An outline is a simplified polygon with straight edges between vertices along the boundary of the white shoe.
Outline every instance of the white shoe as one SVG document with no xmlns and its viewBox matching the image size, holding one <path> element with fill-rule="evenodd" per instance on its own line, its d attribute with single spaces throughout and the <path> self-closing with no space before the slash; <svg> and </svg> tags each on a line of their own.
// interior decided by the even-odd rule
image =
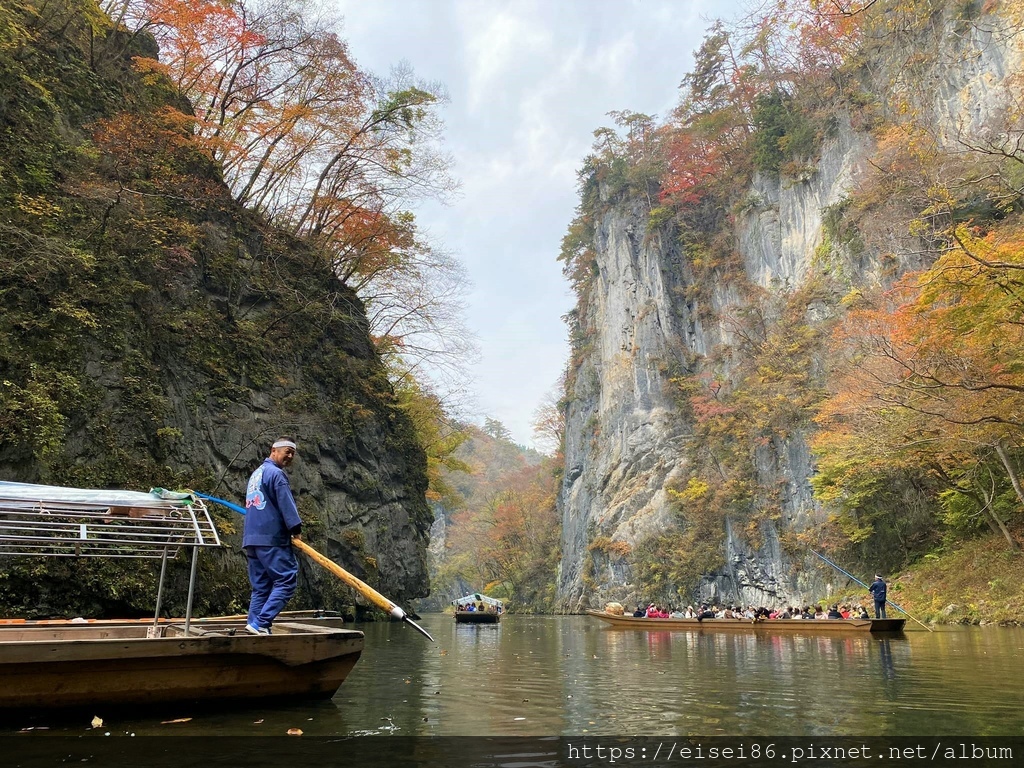
<svg viewBox="0 0 1024 768">
<path fill-rule="evenodd" d="M 269 630 L 264 628 L 259 628 L 251 624 L 247 623 L 245 628 L 248 633 L 255 635 L 270 635 Z"/>
</svg>

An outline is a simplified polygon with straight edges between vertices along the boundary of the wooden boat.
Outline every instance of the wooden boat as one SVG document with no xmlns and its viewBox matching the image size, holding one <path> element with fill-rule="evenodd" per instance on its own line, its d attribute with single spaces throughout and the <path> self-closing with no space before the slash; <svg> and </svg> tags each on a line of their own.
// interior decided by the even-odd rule
<svg viewBox="0 0 1024 768">
<path fill-rule="evenodd" d="M 454 614 L 456 623 L 475 624 L 497 624 L 504 612 L 504 606 L 502 601 L 479 593 L 474 593 L 463 597 L 451 602 L 455 609 Z M 460 610 L 467 605 L 471 605 L 475 607 L 474 611 Z"/>
<path fill-rule="evenodd" d="M 245 616 L 200 620 L 192 617 L 199 550 L 220 545 L 218 533 L 202 500 L 188 493 L 101 491 L 0 482 L 0 555 L 84 557 L 155 558 L 162 560 L 155 615 L 151 620 L 8 620 L 0 625 L 0 713 L 69 708 L 90 708 L 152 705 L 191 701 L 206 704 L 228 700 L 249 702 L 274 698 L 326 698 L 334 694 L 358 659 L 364 646 L 362 632 L 300 621 L 277 621 L 271 635 L 252 635 L 245 630 Z M 184 619 L 160 618 L 166 563 L 180 549 L 191 550 L 191 575 Z"/>
<path fill-rule="evenodd" d="M 184 618 L 161 618 L 154 622 L 154 618 L 137 618 L 97 619 L 93 618 L 57 619 L 0 618 L 0 629 L 10 626 L 27 627 L 56 627 L 88 625 L 117 626 L 143 626 L 183 624 Z M 278 615 L 277 622 L 286 622 L 297 623 L 319 627 L 344 627 L 344 619 L 339 612 L 320 609 L 304 609 L 301 610 L 284 611 Z M 201 628 L 211 623 L 222 624 L 233 624 L 240 628 L 244 627 L 247 617 L 244 613 L 230 615 L 207 617 L 192 617 L 191 622 Z"/>
<path fill-rule="evenodd" d="M 615 615 L 597 610 L 588 610 L 586 613 L 615 627 L 653 631 L 725 631 L 748 632 L 793 632 L 809 634 L 830 633 L 894 633 L 903 631 L 906 619 L 835 619 L 831 620 L 773 619 L 754 621 L 747 619 L 666 619 Z"/>
<path fill-rule="evenodd" d="M 178 702 L 212 702 L 299 698 L 331 698 L 347 676 L 363 651 L 363 634 L 357 631 L 292 623 L 275 623 L 272 635 L 250 635 L 238 622 L 204 622 L 201 628 L 191 627 L 186 636 L 183 624 L 162 624 L 156 628 L 139 624 L 13 625 L 0 627 L 0 713 L 88 707 L 95 713 L 110 708 Z"/>
<path fill-rule="evenodd" d="M 476 624 L 498 624 L 501 615 L 495 612 L 481 611 L 455 611 L 455 623 Z"/>
</svg>

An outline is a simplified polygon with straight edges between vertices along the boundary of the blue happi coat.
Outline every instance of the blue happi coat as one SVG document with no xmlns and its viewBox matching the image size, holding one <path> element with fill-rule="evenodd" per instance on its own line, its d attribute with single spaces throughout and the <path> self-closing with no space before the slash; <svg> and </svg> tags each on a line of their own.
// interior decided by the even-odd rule
<svg viewBox="0 0 1024 768">
<path fill-rule="evenodd" d="M 242 546 L 288 546 L 290 542 L 290 533 L 302 525 L 286 474 L 268 457 L 251 475 L 246 490 L 246 512 Z"/>
</svg>

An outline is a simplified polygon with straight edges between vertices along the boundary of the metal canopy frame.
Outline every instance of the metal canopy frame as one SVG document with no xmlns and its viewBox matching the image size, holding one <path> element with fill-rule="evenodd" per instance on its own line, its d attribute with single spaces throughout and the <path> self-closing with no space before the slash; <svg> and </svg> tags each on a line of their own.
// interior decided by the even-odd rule
<svg viewBox="0 0 1024 768">
<path fill-rule="evenodd" d="M 207 508 L 201 499 L 189 493 L 110 491 L 80 489 L 6 482 L 0 482 L 0 556 L 96 557 L 162 559 L 154 624 L 158 623 L 162 603 L 167 560 L 183 548 L 192 550 L 191 567 L 184 633 L 189 631 L 196 579 L 198 554 L 201 548 L 222 546 L 218 533 Z"/>
</svg>

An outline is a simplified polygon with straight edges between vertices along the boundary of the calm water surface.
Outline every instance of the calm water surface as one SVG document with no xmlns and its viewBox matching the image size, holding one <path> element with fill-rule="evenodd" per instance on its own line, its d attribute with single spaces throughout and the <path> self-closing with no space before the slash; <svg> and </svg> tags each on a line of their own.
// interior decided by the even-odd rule
<svg viewBox="0 0 1024 768">
<path fill-rule="evenodd" d="M 360 735 L 659 735 L 732 736 L 761 735 L 1024 735 L 1024 692 L 1018 676 L 1024 657 L 1024 630 L 999 628 L 943 628 L 931 633 L 921 630 L 891 638 L 615 630 L 592 618 L 506 616 L 498 626 L 455 625 L 450 616 L 428 615 L 420 623 L 437 639 L 435 644 L 402 624 L 380 623 L 356 626 L 367 634 L 364 655 L 332 701 L 225 713 L 181 713 L 188 723 L 163 724 L 157 719 L 107 721 L 116 733 L 212 735 L 269 735 L 300 727 L 309 736 Z"/>
</svg>

